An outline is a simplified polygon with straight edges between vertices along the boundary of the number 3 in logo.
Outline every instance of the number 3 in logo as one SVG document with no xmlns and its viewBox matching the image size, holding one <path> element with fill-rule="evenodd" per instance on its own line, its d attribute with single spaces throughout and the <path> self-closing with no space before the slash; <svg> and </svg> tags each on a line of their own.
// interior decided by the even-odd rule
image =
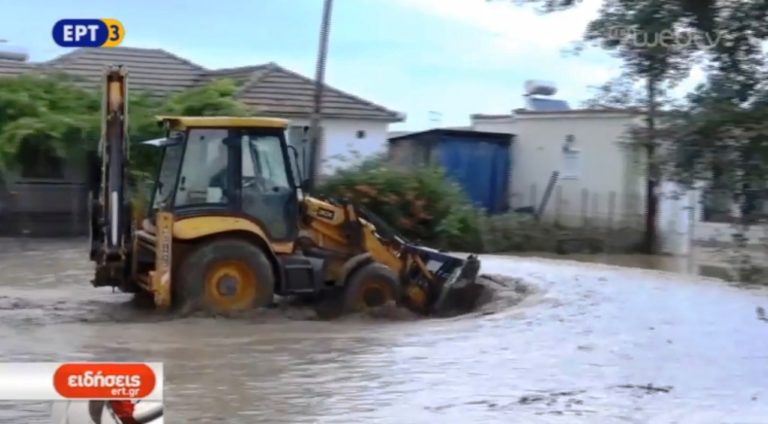
<svg viewBox="0 0 768 424">
<path fill-rule="evenodd" d="M 105 25 L 107 30 L 107 37 L 106 41 L 102 45 L 102 47 L 115 47 L 121 44 L 125 36 L 125 31 L 124 27 L 120 21 L 116 19 L 102 19 L 102 21 Z"/>
<path fill-rule="evenodd" d="M 120 40 L 121 37 L 120 32 L 120 27 L 117 25 L 110 25 L 110 34 L 109 40 L 110 42 L 114 42 Z"/>
</svg>

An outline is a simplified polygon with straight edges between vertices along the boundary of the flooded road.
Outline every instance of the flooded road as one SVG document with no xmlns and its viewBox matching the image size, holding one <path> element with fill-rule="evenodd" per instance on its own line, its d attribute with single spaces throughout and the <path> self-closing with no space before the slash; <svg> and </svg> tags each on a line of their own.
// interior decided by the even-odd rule
<svg viewBox="0 0 768 424">
<path fill-rule="evenodd" d="M 187 318 L 170 320 L 130 307 L 129 295 L 90 287 L 91 270 L 84 242 L 56 241 L 46 245 L 31 241 L 23 253 L 15 242 L 3 241 L 0 250 L 0 361 L 124 360 L 165 362 L 166 377 L 166 418 L 168 423 L 343 423 L 366 422 L 397 423 L 574 423 L 768 423 L 768 322 L 759 320 L 756 307 L 768 308 L 768 291 L 741 289 L 701 277 L 538 258 L 482 257 L 482 272 L 520 278 L 527 294 L 520 303 L 521 286 L 498 287 L 498 298 L 474 314 L 443 320 L 356 318 L 332 322 L 312 321 L 299 312 L 273 310 L 240 319 Z M 32 403 L 0 406 L 0 422 L 48 423 L 48 405 Z"/>
</svg>

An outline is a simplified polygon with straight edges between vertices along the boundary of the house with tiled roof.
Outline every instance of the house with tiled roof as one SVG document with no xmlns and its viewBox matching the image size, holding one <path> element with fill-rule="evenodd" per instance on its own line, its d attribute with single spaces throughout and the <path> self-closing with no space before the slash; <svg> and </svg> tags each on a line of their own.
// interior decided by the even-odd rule
<svg viewBox="0 0 768 424">
<path fill-rule="evenodd" d="M 0 59 L 0 76 L 9 76 L 38 71 L 59 71 L 78 77 L 87 88 L 98 89 L 104 68 L 111 64 L 123 64 L 128 68 L 130 89 L 145 92 L 151 96 L 162 97 L 221 78 L 233 79 L 241 83 L 237 97 L 250 107 L 257 115 L 285 117 L 292 120 L 293 125 L 298 127 L 307 125 L 313 102 L 314 80 L 274 63 L 227 69 L 211 70 L 161 49 L 118 47 L 107 49 L 78 49 L 43 63 L 31 63 Z M 342 154 L 351 149 L 359 150 L 363 155 L 386 149 L 387 129 L 389 124 L 404 121 L 404 115 L 365 99 L 326 85 L 324 89 L 322 104 L 326 145 L 325 157 Z"/>
<path fill-rule="evenodd" d="M 151 95 L 164 96 L 220 78 L 233 79 L 242 83 L 238 97 L 261 115 L 286 117 L 296 119 L 307 118 L 311 111 L 314 88 L 314 80 L 273 63 L 226 69 L 210 70 L 160 49 L 150 49 L 120 47 L 108 49 L 79 49 L 42 64 L 21 64 L 27 68 L 34 67 L 63 71 L 80 77 L 96 89 L 100 80 L 104 67 L 111 64 L 124 64 L 129 72 L 131 89 L 144 91 Z M 385 123 L 399 122 L 405 119 L 403 115 L 367 100 L 326 85 L 324 89 L 323 116 L 329 119 L 369 120 Z M 0 76 L 4 72 L 0 66 Z"/>
<path fill-rule="evenodd" d="M 128 70 L 129 89 L 160 98 L 219 79 L 232 79 L 239 83 L 236 97 L 249 106 L 255 115 L 287 118 L 291 121 L 288 134 L 292 144 L 305 137 L 313 105 L 314 83 L 312 79 L 274 63 L 270 63 L 227 69 L 209 69 L 164 50 L 126 47 L 105 49 L 80 48 L 45 62 L 32 63 L 27 61 L 0 58 L 0 78 L 38 72 L 60 72 L 77 77 L 77 83 L 89 89 L 99 90 L 104 69 L 111 64 L 123 64 Z M 356 151 L 365 156 L 386 151 L 388 127 L 392 123 L 404 121 L 405 115 L 334 87 L 325 85 L 322 106 L 324 143 L 322 155 L 324 162 L 321 172 L 329 172 L 346 162 L 334 158 Z M 56 203 L 70 210 L 75 191 L 79 197 L 83 194 L 82 175 L 69 169 L 64 172 L 36 178 L 11 177 L 12 181 L 5 182 L 17 195 L 15 204 L 25 204 L 24 208 L 31 211 L 48 210 Z M 56 201 L 55 196 L 61 196 L 61 202 Z"/>
</svg>

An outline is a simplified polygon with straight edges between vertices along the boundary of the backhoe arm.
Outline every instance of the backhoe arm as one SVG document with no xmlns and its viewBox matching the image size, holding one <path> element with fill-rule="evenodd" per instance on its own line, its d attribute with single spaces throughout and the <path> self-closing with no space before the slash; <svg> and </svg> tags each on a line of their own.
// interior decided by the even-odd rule
<svg viewBox="0 0 768 424">
<path fill-rule="evenodd" d="M 93 283 L 97 286 L 110 285 L 120 285 L 126 276 L 127 266 L 127 256 L 130 250 L 131 217 L 129 200 L 126 195 L 129 149 L 127 135 L 127 74 L 122 66 L 108 68 L 105 74 L 102 113 L 102 132 L 96 160 L 98 169 L 93 169 L 91 208 L 91 259 L 97 264 L 96 277 Z"/>
</svg>

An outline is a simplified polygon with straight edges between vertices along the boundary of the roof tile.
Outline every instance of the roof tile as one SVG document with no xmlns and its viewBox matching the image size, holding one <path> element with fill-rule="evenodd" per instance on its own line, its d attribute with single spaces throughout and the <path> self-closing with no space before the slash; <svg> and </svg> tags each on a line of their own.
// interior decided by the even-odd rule
<svg viewBox="0 0 768 424">
<path fill-rule="evenodd" d="M 97 88 L 105 68 L 110 65 L 122 64 L 128 69 L 131 88 L 161 97 L 220 78 L 230 78 L 243 83 L 237 96 L 258 113 L 272 116 L 285 115 L 305 117 L 313 110 L 314 80 L 272 63 L 226 69 L 210 70 L 160 49 L 150 49 L 127 47 L 117 47 L 106 49 L 79 49 L 42 63 L 37 64 L 0 60 L 0 76 L 12 76 L 36 70 L 57 70 L 76 76 L 84 87 Z M 332 87 L 324 85 L 322 112 L 325 117 L 380 120 L 394 122 L 405 119 L 402 114 Z"/>
<path fill-rule="evenodd" d="M 33 64 L 14 60 L 0 59 L 0 76 L 15 76 L 31 72 L 37 69 L 37 66 Z"/>
</svg>

